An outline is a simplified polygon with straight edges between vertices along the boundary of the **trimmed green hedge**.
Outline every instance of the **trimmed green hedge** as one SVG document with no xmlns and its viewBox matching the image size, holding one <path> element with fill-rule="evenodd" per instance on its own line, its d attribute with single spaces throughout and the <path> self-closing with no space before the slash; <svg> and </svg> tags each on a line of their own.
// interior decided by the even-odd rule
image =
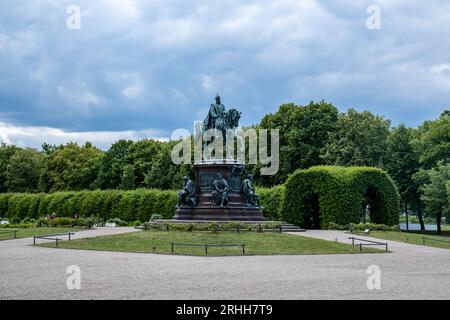
<svg viewBox="0 0 450 320">
<path fill-rule="evenodd" d="M 364 199 L 367 199 L 371 207 L 370 216 L 372 223 L 383 224 L 391 226 L 399 223 L 399 194 L 393 181 L 386 172 L 376 168 L 366 167 L 348 167 L 318 166 L 303 170 L 298 170 L 289 177 L 285 185 L 285 190 L 282 205 L 282 212 L 285 220 L 305 228 L 318 228 L 327 229 L 331 222 L 341 225 L 347 225 L 351 223 L 359 223 L 361 207 Z"/>
<path fill-rule="evenodd" d="M 56 212 L 58 217 L 73 217 L 76 213 L 80 217 L 86 217 L 95 216 L 107 220 L 111 218 L 119 218 L 126 221 L 133 221 L 137 220 L 148 221 L 152 214 L 159 214 L 165 219 L 171 219 L 175 212 L 175 206 L 178 201 L 178 196 L 176 191 L 164 191 L 153 189 L 140 189 L 132 191 L 111 190 L 101 191 L 58 192 L 49 194 L 18 194 L 6 193 L 0 194 L 0 217 L 17 218 L 21 220 L 25 218 L 38 218 Z"/>
<path fill-rule="evenodd" d="M 328 229 L 331 230 L 347 230 L 351 232 L 358 231 L 363 231 L 367 230 L 372 231 L 400 231 L 399 226 L 400 225 L 388 226 L 383 224 L 365 223 L 355 224 L 351 223 L 348 225 L 339 225 L 332 222 L 331 221 Z"/>
<path fill-rule="evenodd" d="M 69 192 L 58 192 L 47 194 L 4 193 L 0 195 L 0 217 L 17 218 L 21 220 L 25 218 L 40 218 L 55 212 L 58 217 L 74 217 L 75 213 L 80 217 L 88 217 L 93 216 L 107 220 L 111 218 L 118 218 L 125 221 L 148 221 L 153 214 L 159 214 L 164 219 L 171 219 L 175 213 L 175 207 L 178 201 L 178 192 L 171 190 L 167 191 L 154 189 L 138 189 L 133 191 L 113 190 L 105 190 Z M 264 207 L 264 216 L 269 220 L 281 220 L 280 208 L 284 190 L 283 185 L 272 188 L 258 188 L 257 192 L 261 195 L 261 203 Z"/>
<path fill-rule="evenodd" d="M 263 213 L 264 217 L 268 220 L 275 221 L 282 221 L 283 219 L 281 208 L 281 204 L 283 199 L 285 189 L 284 185 L 281 185 L 270 188 L 256 188 L 256 192 L 260 195 L 261 199 L 261 205 L 263 208 Z"/>
<path fill-rule="evenodd" d="M 314 167 L 306 170 L 300 170 L 291 175 L 285 185 L 268 188 L 257 188 L 257 192 L 260 196 L 265 218 L 272 221 L 287 221 L 305 228 L 321 227 L 326 230 L 330 222 L 342 225 L 359 222 L 360 207 L 366 195 L 371 206 L 371 221 L 374 223 L 390 225 L 398 224 L 399 196 L 393 181 L 384 171 L 375 168 L 357 167 L 348 168 L 340 167 Z M 59 192 L 48 194 L 16 194 L 8 193 L 0 194 L 0 216 L 22 219 L 27 218 L 38 218 L 54 212 L 60 217 L 72 217 L 76 214 L 81 217 L 93 216 L 107 220 L 115 217 L 125 221 L 148 221 L 153 214 L 159 214 L 165 219 L 171 219 L 175 213 L 175 206 L 178 200 L 177 191 L 165 191 L 154 189 L 140 189 L 131 191 L 116 190 L 67 192 Z"/>
</svg>

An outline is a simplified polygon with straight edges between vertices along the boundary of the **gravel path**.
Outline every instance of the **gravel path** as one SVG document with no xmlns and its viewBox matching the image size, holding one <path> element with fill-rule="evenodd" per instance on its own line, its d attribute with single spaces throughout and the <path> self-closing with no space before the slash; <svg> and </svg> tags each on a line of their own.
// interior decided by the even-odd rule
<svg viewBox="0 0 450 320">
<path fill-rule="evenodd" d="M 448 299 L 450 295 L 450 250 L 419 246 L 389 241 L 389 248 L 393 253 L 377 254 L 285 256 L 194 257 L 56 249 L 32 247 L 30 238 L 0 242 L 0 299 L 240 299 Z M 338 231 L 310 231 L 299 235 L 349 243 L 348 235 Z M 67 268 L 71 265 L 78 265 L 81 270 L 81 290 L 68 290 L 66 286 Z M 368 290 L 366 283 L 369 276 L 366 272 L 369 265 L 378 265 L 381 270 L 381 290 Z M 100 228 L 96 230 L 76 233 L 76 238 L 132 232 L 133 228 Z"/>
</svg>

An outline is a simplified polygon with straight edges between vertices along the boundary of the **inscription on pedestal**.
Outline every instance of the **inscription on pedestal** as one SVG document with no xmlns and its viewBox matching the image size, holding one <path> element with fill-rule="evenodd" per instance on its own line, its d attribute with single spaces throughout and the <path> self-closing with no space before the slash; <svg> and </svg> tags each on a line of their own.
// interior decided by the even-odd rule
<svg viewBox="0 0 450 320">
<path fill-rule="evenodd" d="M 209 172 L 207 173 L 201 173 L 200 176 L 200 188 L 201 192 L 209 192 L 213 191 L 213 183 L 217 176 L 217 173 Z"/>
<path fill-rule="evenodd" d="M 234 192 L 240 193 L 241 191 L 241 175 L 243 171 L 244 167 L 241 163 L 240 165 L 234 165 L 231 172 L 230 180 L 229 185 L 230 183 L 230 190 Z"/>
<path fill-rule="evenodd" d="M 231 176 L 229 184 L 230 188 L 230 191 L 239 193 L 241 188 L 241 180 L 239 176 Z"/>
</svg>

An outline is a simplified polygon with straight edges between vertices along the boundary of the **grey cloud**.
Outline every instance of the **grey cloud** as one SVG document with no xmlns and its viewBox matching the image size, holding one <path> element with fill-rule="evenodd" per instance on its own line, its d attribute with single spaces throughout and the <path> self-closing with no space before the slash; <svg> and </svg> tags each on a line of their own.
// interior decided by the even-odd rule
<svg viewBox="0 0 450 320">
<path fill-rule="evenodd" d="M 280 103 L 292 101 L 299 103 L 322 99 L 332 102 L 344 111 L 347 107 L 365 108 L 393 119 L 394 124 L 403 121 L 413 126 L 438 115 L 448 104 L 450 96 L 450 40 L 450 5 L 446 0 L 424 2 L 419 0 L 377 1 L 382 10 L 382 30 L 372 32 L 366 28 L 367 8 L 373 1 L 323 1 L 301 0 L 267 1 L 161 1 L 115 0 L 87 1 L 20 0 L 0 3 L 0 121 L 26 127 L 52 127 L 77 132 L 144 130 L 150 128 L 169 135 L 174 128 L 190 128 L 218 92 L 222 94 L 226 105 L 243 109 L 243 124 L 257 123 L 265 113 L 275 111 Z M 77 32 L 65 28 L 68 4 L 79 4 L 82 10 L 82 28 Z"/>
</svg>

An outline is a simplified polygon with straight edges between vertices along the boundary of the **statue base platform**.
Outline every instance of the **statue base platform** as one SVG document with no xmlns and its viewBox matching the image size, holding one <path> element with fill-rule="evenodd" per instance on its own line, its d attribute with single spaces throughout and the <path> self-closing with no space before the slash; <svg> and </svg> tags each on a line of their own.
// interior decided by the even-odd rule
<svg viewBox="0 0 450 320">
<path fill-rule="evenodd" d="M 176 220 L 190 220 L 213 221 L 265 221 L 260 207 L 243 207 L 235 206 L 226 208 L 206 206 L 198 206 L 194 207 L 181 207 L 177 209 L 176 214 L 173 219 Z"/>
<path fill-rule="evenodd" d="M 194 164 L 195 181 L 197 190 L 198 202 L 197 206 L 184 206 L 177 208 L 174 220 L 222 221 L 265 221 L 261 207 L 250 207 L 245 204 L 244 198 L 241 189 L 242 182 L 241 177 L 244 165 L 234 161 L 225 161 L 223 162 L 203 162 Z M 229 184 L 228 201 L 228 207 L 211 206 L 211 200 L 213 188 L 213 183 L 220 171 Z"/>
</svg>

